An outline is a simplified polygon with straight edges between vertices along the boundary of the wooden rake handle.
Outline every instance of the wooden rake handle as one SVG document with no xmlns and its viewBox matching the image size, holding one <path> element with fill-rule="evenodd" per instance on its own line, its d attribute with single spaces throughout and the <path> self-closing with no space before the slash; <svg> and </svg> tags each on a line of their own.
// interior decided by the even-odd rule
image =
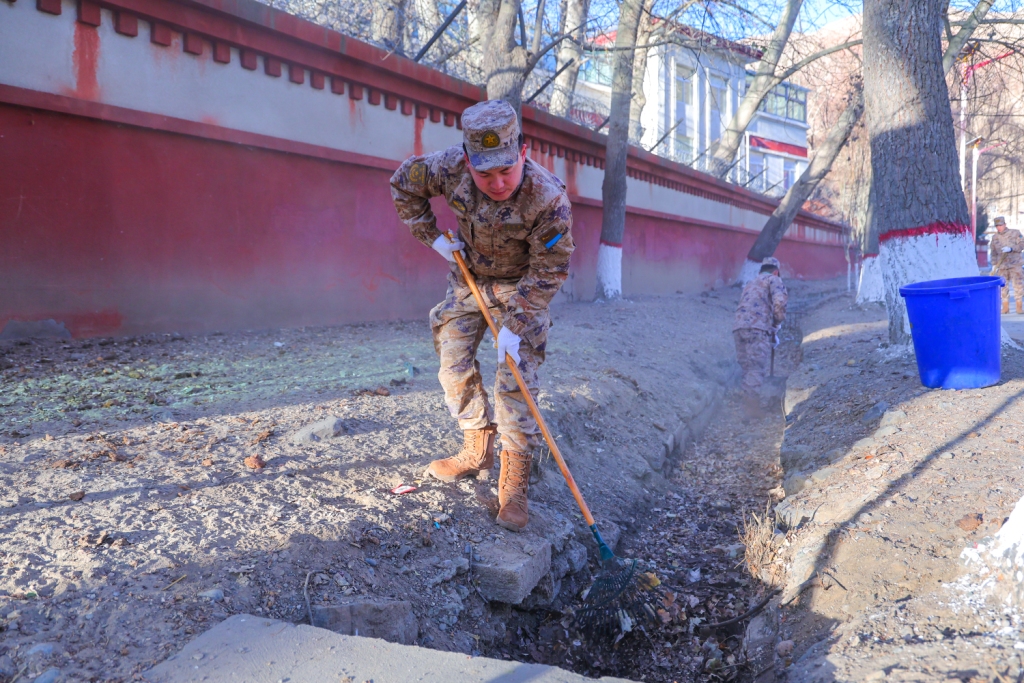
<svg viewBox="0 0 1024 683">
<path fill-rule="evenodd" d="M 588 526 L 592 527 L 596 524 L 593 516 L 562 456 L 558 447 L 514 359 L 506 353 L 506 364 L 512 373 L 533 417 L 536 421 L 563 476 L 585 519 Z M 460 270 L 475 299 L 482 314 L 496 340 L 499 332 L 480 291 L 461 253 L 457 250 L 453 255 Z M 445 233 L 450 242 L 453 236 L 449 233 Z"/>
</svg>

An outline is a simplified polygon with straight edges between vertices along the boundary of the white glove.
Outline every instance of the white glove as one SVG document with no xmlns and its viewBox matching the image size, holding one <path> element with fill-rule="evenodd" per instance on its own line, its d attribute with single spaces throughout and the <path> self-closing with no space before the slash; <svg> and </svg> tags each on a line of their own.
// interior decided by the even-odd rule
<svg viewBox="0 0 1024 683">
<path fill-rule="evenodd" d="M 1008 246 L 1001 249 L 1002 253 L 1008 253 L 1012 252 L 1012 248 Z"/>
<path fill-rule="evenodd" d="M 501 327 L 497 338 L 498 358 L 499 365 L 506 362 L 506 353 L 512 357 L 516 364 L 519 364 L 521 359 L 518 351 L 521 341 L 521 337 L 515 334 L 505 327 Z"/>
<path fill-rule="evenodd" d="M 443 233 L 432 243 L 431 248 L 444 257 L 447 261 L 451 262 L 455 261 L 453 254 L 458 250 L 465 258 L 465 254 L 460 251 L 465 245 L 455 237 L 451 242 Z"/>
</svg>

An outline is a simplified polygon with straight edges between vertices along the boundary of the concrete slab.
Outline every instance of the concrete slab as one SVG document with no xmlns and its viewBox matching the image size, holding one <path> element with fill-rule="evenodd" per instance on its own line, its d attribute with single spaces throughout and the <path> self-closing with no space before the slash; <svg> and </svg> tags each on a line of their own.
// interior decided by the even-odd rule
<svg viewBox="0 0 1024 683">
<path fill-rule="evenodd" d="M 261 683 L 321 683 L 325 681 L 369 681 L 393 683 L 581 683 L 594 680 L 553 667 L 496 660 L 391 643 L 377 639 L 342 635 L 318 628 L 247 615 L 235 615 L 188 643 L 183 650 L 144 674 L 145 679 L 154 683 L 230 682 Z M 629 683 L 624 679 L 604 677 L 598 680 L 610 683 Z"/>
</svg>

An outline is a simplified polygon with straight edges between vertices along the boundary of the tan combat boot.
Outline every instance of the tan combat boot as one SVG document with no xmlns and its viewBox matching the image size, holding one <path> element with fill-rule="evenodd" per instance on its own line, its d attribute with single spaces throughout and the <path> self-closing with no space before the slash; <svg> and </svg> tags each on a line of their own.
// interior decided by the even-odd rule
<svg viewBox="0 0 1024 683">
<path fill-rule="evenodd" d="M 529 519 L 527 498 L 532 454 L 503 450 L 500 454 L 501 466 L 498 488 L 498 492 L 500 508 L 495 522 L 506 529 L 517 532 L 526 527 Z"/>
<path fill-rule="evenodd" d="M 1002 314 L 1008 314 L 1009 312 L 1009 302 L 1008 300 L 1004 300 L 1002 304 Z"/>
<path fill-rule="evenodd" d="M 467 476 L 477 476 L 482 471 L 492 469 L 494 462 L 494 445 L 496 434 L 496 428 L 493 424 L 486 428 L 478 430 L 464 430 L 464 444 L 462 450 L 453 457 L 432 461 L 427 469 L 427 473 L 437 479 L 448 482 L 456 481 Z"/>
</svg>

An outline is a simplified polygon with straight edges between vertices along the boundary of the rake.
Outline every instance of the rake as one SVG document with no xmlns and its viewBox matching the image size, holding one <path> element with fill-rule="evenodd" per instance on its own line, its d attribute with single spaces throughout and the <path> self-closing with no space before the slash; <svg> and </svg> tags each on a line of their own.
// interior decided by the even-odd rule
<svg viewBox="0 0 1024 683">
<path fill-rule="evenodd" d="M 655 588 L 661 583 L 654 575 L 640 571 L 637 559 L 618 558 L 602 537 L 596 522 L 559 449 L 512 355 L 506 354 L 506 364 L 513 375 L 528 407 L 538 426 L 598 546 L 601 565 L 594 582 L 585 595 L 583 604 L 576 614 L 576 625 L 583 632 L 598 635 L 613 635 L 616 631 L 629 632 L 637 621 L 656 618 L 655 605 L 659 597 Z M 497 339 L 499 331 L 461 252 L 456 251 L 453 255 L 466 283 L 470 289 L 493 336 Z M 451 233 L 445 233 L 448 240 L 453 241 Z"/>
</svg>

